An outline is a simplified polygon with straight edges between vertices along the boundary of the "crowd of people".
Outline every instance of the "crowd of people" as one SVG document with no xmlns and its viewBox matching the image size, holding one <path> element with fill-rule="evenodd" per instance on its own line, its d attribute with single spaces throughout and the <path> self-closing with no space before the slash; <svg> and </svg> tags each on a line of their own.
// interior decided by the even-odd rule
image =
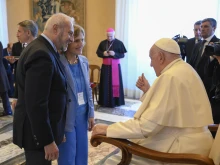
<svg viewBox="0 0 220 165">
<path fill-rule="evenodd" d="M 188 39 L 185 45 L 186 63 L 181 57 L 181 48 L 177 41 L 171 38 L 161 38 L 153 44 L 149 52 L 150 64 L 156 74 L 157 78 L 151 87 L 143 73 L 137 80 L 136 86 L 143 91 L 142 103 L 132 119 L 122 122 L 118 122 L 111 125 L 95 124 L 94 119 L 94 107 L 89 79 L 89 60 L 82 54 L 85 43 L 85 32 L 83 28 L 75 23 L 74 19 L 62 13 L 58 13 L 51 16 L 46 22 L 43 33 L 38 36 L 38 28 L 35 22 L 31 20 L 26 20 L 19 23 L 17 34 L 18 42 L 13 44 L 9 43 L 4 50 L 0 41 L 0 93 L 4 109 L 3 115 L 13 115 L 13 142 L 25 151 L 26 165 L 48 165 L 57 158 L 59 165 L 88 165 L 88 131 L 92 131 L 92 135 L 101 134 L 109 137 L 129 139 L 138 144 L 159 151 L 171 153 L 191 153 L 208 155 L 215 135 L 210 133 L 206 126 L 213 123 L 220 124 L 220 50 L 213 49 L 211 53 L 207 50 L 207 46 L 215 47 L 215 43 L 220 41 L 215 35 L 217 24 L 216 19 L 208 18 L 195 22 L 194 27 L 194 38 Z M 106 39 L 100 42 L 96 52 L 98 56 L 103 59 L 99 89 L 99 105 L 105 107 L 113 107 L 125 104 L 122 74 L 120 63 L 120 59 L 125 57 L 126 49 L 122 41 L 115 38 L 115 30 L 109 27 L 106 31 Z M 160 164 L 160 163 L 133 155 L 131 164 L 140 165 L 145 164 Z M 121 152 L 106 159 L 105 164 L 117 164 L 121 158 Z M 9 98 L 13 98 L 11 109 Z M 14 108 L 14 114 L 11 113 Z"/>
</svg>

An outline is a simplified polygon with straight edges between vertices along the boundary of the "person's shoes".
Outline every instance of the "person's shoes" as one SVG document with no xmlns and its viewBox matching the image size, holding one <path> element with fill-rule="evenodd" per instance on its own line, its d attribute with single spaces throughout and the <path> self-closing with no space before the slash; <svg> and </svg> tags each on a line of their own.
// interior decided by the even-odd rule
<svg viewBox="0 0 220 165">
<path fill-rule="evenodd" d="M 5 111 L 7 112 L 3 111 L 2 116 L 12 115 L 12 111 Z"/>
</svg>

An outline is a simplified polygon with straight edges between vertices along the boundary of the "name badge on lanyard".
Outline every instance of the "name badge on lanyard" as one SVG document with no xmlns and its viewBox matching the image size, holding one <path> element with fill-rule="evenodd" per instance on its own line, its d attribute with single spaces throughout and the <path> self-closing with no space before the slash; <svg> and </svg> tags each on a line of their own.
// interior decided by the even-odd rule
<svg viewBox="0 0 220 165">
<path fill-rule="evenodd" d="M 77 94 L 78 96 L 78 104 L 81 105 L 85 104 L 84 97 L 83 96 L 83 92 L 81 92 Z"/>
</svg>

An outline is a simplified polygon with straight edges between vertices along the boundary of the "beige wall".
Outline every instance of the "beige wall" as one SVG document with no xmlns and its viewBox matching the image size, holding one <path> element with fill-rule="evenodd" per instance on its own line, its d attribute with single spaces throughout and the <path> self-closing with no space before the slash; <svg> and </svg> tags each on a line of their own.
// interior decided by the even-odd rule
<svg viewBox="0 0 220 165">
<path fill-rule="evenodd" d="M 102 61 L 101 59 L 97 57 L 96 52 L 96 50 L 101 40 L 103 40 L 106 38 L 105 31 L 108 27 L 115 27 L 115 0 L 86 0 L 86 34 L 86 50 L 88 59 L 91 64 L 96 64 L 101 65 Z M 16 34 L 17 30 L 17 24 L 21 21 L 28 19 L 31 19 L 31 15 L 30 0 L 7 0 L 7 6 L 8 24 L 9 38 L 9 42 L 17 42 Z"/>
<path fill-rule="evenodd" d="M 101 66 L 102 60 L 102 59 L 97 57 L 96 52 L 97 48 L 101 40 L 107 39 L 106 38 L 105 30 L 109 27 L 115 28 L 115 0 L 87 0 L 86 17 L 86 22 L 87 40 L 86 38 L 87 44 L 87 56 L 91 64 L 97 64 Z"/>
<path fill-rule="evenodd" d="M 17 42 L 16 31 L 17 33 L 17 24 L 22 21 L 25 20 L 30 19 L 30 0 L 7 0 L 7 14 L 8 28 L 9 42 Z"/>
</svg>

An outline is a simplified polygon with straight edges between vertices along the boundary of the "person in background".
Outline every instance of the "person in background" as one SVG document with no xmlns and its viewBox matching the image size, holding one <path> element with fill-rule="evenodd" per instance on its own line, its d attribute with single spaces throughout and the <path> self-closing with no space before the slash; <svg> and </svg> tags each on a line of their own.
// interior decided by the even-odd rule
<svg viewBox="0 0 220 165">
<path fill-rule="evenodd" d="M 23 46 L 22 47 L 24 50 L 24 46 L 25 47 L 37 37 L 38 31 L 38 27 L 36 23 L 32 20 L 25 20 L 23 21 L 19 23 L 18 22 L 18 26 L 17 37 L 20 42 Z"/>
<path fill-rule="evenodd" d="M 13 64 L 15 61 L 13 56 L 12 55 L 13 43 L 8 43 L 7 46 L 7 48 L 4 48 L 3 51 L 3 57 L 8 61 L 6 62 L 10 65 L 9 68 L 10 66 L 12 73 L 13 71 Z"/>
<path fill-rule="evenodd" d="M 9 100 L 8 94 L 8 90 L 10 90 L 10 87 L 5 68 L 3 64 L 3 47 L 1 41 L 0 44 L 0 96 L 2 100 L 3 108 L 4 108 L 3 115 L 12 115 L 12 111 Z"/>
<path fill-rule="evenodd" d="M 68 97 L 69 101 L 67 107 L 66 121 L 65 132 L 66 142 L 61 144 L 59 148 L 60 153 L 58 161 L 58 165 L 88 165 L 88 136 L 87 134 L 88 130 L 91 131 L 94 125 L 94 107 L 92 97 L 92 92 L 90 87 L 89 74 L 89 65 L 88 61 L 86 57 L 82 55 L 82 51 L 85 44 L 85 33 L 83 28 L 78 25 L 74 25 L 74 42 L 70 43 L 66 52 L 60 57 L 61 61 L 65 67 L 66 77 L 67 75 L 68 93 Z"/>
<path fill-rule="evenodd" d="M 22 50 L 20 51 L 23 51 L 26 46 L 30 43 L 37 37 L 38 31 L 38 27 L 36 23 L 32 20 L 26 20 L 19 23 L 18 22 L 18 26 L 17 37 L 22 46 Z M 12 102 L 12 109 L 16 109 L 15 108 L 17 101 L 18 96 L 17 89 L 16 78 L 17 64 L 17 60 L 19 60 L 15 58 L 14 67 L 14 79 L 15 87 L 14 94 L 14 98 Z M 12 55 L 13 56 L 18 55 L 17 57 L 21 56 L 20 55 L 19 53 L 20 49 L 20 44 L 16 44 L 16 47 L 15 49 L 13 44 Z M 14 53 L 16 52 L 17 54 Z"/>
<path fill-rule="evenodd" d="M 150 65 L 154 68 L 157 78 L 151 87 L 143 74 L 138 79 L 136 86 L 144 92 L 144 94 L 141 99 L 142 103 L 137 112 L 135 113 L 134 118 L 124 122 L 118 122 L 111 125 L 98 124 L 94 126 L 92 135 L 101 134 L 105 135 L 108 137 L 128 139 L 142 146 L 158 151 L 170 153 L 193 153 L 208 156 L 213 142 L 213 139 L 211 134 L 207 127 L 208 125 L 213 123 L 211 109 L 209 101 L 203 84 L 198 75 L 192 67 L 181 59 L 179 45 L 173 39 L 167 38 L 160 38 L 151 48 L 149 54 L 151 61 Z M 156 165 L 165 164 L 134 155 L 132 157 L 131 165 Z M 111 157 L 104 163 L 105 165 L 116 164 L 120 161 L 121 158 L 120 153 Z"/>
<path fill-rule="evenodd" d="M 10 89 L 8 91 L 8 96 L 11 98 L 13 98 L 14 94 L 14 82 L 13 75 L 13 71 L 10 64 L 6 58 L 4 58 L 2 59 L 5 70 L 7 74 L 7 76 L 9 83 Z"/>
<path fill-rule="evenodd" d="M 17 57 L 19 57 L 23 49 L 24 44 L 23 46 L 22 44 L 19 40 L 18 42 L 14 43 L 13 42 L 12 53 L 11 55 Z"/>
<path fill-rule="evenodd" d="M 96 53 L 98 57 L 103 58 L 103 63 L 101 68 L 101 72 L 99 90 L 99 99 L 98 104 L 104 107 L 113 107 L 123 105 L 125 104 L 122 77 L 120 63 L 120 58 L 124 58 L 124 53 L 128 52 L 127 51 L 123 43 L 119 40 L 115 38 L 115 33 L 114 29 L 110 28 L 108 28 L 106 32 L 107 35 L 107 39 L 102 41 L 99 45 Z"/>
<path fill-rule="evenodd" d="M 202 19 L 201 30 L 202 41 L 195 45 L 189 64 L 196 70 L 203 82 L 205 87 L 211 103 L 213 116 L 214 122 L 215 124 L 219 124 L 220 118 L 219 107 L 219 103 L 216 102 L 216 99 L 211 98 L 215 96 L 213 89 L 214 91 L 216 84 L 212 84 L 217 82 L 213 76 L 216 76 L 216 73 L 212 72 L 212 71 L 216 70 L 212 67 L 214 66 L 218 67 L 218 63 L 216 59 L 215 58 L 215 61 L 213 56 L 209 56 L 205 50 L 206 46 L 215 42 L 218 42 L 219 40 L 220 39 L 215 36 L 215 31 L 217 27 L 217 23 L 215 19 L 211 18 Z"/>
<path fill-rule="evenodd" d="M 31 42 L 37 37 L 38 31 L 38 27 L 36 23 L 32 20 L 24 20 L 26 21 L 19 22 L 18 25 L 17 37 L 20 43 L 18 43 L 15 45 L 13 45 L 14 49 L 12 49 L 12 56 L 19 57 L 23 49 Z M 14 74 L 16 75 L 16 73 L 17 59 L 14 64 Z M 16 76 L 15 77 L 15 83 L 16 81 Z M 16 98 L 16 93 L 15 96 Z"/>
<path fill-rule="evenodd" d="M 21 53 L 24 48 L 24 44 L 23 44 L 19 41 L 14 43 L 13 42 L 12 51 L 10 57 L 7 58 L 11 66 L 12 71 L 13 69 L 14 84 L 16 80 L 15 75 L 15 73 L 16 69 L 15 71 L 17 64 L 17 59 L 18 61 L 20 54 L 21 56 Z M 16 93 L 13 93 L 13 98 L 15 94 Z"/>
<path fill-rule="evenodd" d="M 189 63 L 192 52 L 195 45 L 196 44 L 201 40 L 201 20 L 200 20 L 194 23 L 194 30 L 193 28 L 194 33 L 194 37 L 189 39 L 188 40 L 186 44 L 186 62 Z"/>
<path fill-rule="evenodd" d="M 215 35 L 215 30 L 217 26 L 217 23 L 215 19 L 211 18 L 202 19 L 201 30 L 202 41 L 198 42 L 195 46 L 192 53 L 189 63 L 197 72 L 202 80 L 206 89 L 207 93 L 210 91 L 212 83 L 212 76 L 211 78 L 208 74 L 207 68 L 209 67 L 207 65 L 209 64 L 210 60 L 213 60 L 213 58 L 209 56 L 206 55 L 206 52 L 204 52 L 206 44 L 207 45 L 213 42 L 218 42 L 219 40 Z"/>
<path fill-rule="evenodd" d="M 215 58 L 209 63 L 208 68 L 208 73 L 211 78 L 212 76 L 212 85 L 210 90 L 208 94 L 212 108 L 212 112 L 213 116 L 214 124 L 219 124 L 220 122 L 220 87 L 220 46 L 219 43 L 216 47 L 215 52 L 212 57 Z M 214 134 L 213 134 L 214 136 L 216 135 Z"/>
<path fill-rule="evenodd" d="M 73 40 L 73 35 L 74 31 L 73 29 L 74 19 L 61 13 L 53 14 L 47 21 L 43 33 L 36 39 L 31 42 L 23 51 L 18 61 L 17 70 L 17 79 L 18 97 L 17 104 L 15 108 L 13 124 L 13 143 L 22 148 L 24 148 L 26 161 L 26 165 L 51 165 L 51 161 L 57 159 L 59 156 L 59 151 L 57 146 L 64 140 L 64 131 L 66 114 L 67 98 L 67 85 L 65 72 L 62 64 L 59 58 L 58 50 L 66 50 L 68 46 Z"/>
<path fill-rule="evenodd" d="M 16 75 L 16 72 L 17 60 L 21 54 L 22 50 L 32 41 L 37 37 L 38 31 L 38 27 L 36 23 L 32 20 L 25 20 L 23 21 L 18 23 L 18 27 L 17 34 L 18 42 L 14 43 L 12 49 L 12 57 L 15 57 L 12 59 L 14 64 L 14 75 Z M 15 76 L 15 80 L 16 82 L 16 78 Z"/>
<path fill-rule="evenodd" d="M 11 99 L 14 95 L 14 82 L 13 67 L 13 61 L 14 63 L 13 59 L 12 61 L 10 60 L 14 58 L 11 56 L 13 44 L 12 43 L 8 43 L 7 46 L 7 48 L 4 48 L 3 51 L 3 62 L 5 69 L 7 73 L 8 81 L 9 81 L 10 89 L 8 91 L 8 95 Z"/>
<path fill-rule="evenodd" d="M 172 39 L 174 39 L 178 44 L 180 48 L 181 54 L 182 59 L 185 61 L 186 55 L 186 44 L 188 40 L 188 38 L 184 35 L 177 34 L 179 35 L 175 35 Z"/>
<path fill-rule="evenodd" d="M 3 49 L 3 57 L 10 56 L 12 52 L 13 43 L 8 43 L 6 48 Z"/>
</svg>

